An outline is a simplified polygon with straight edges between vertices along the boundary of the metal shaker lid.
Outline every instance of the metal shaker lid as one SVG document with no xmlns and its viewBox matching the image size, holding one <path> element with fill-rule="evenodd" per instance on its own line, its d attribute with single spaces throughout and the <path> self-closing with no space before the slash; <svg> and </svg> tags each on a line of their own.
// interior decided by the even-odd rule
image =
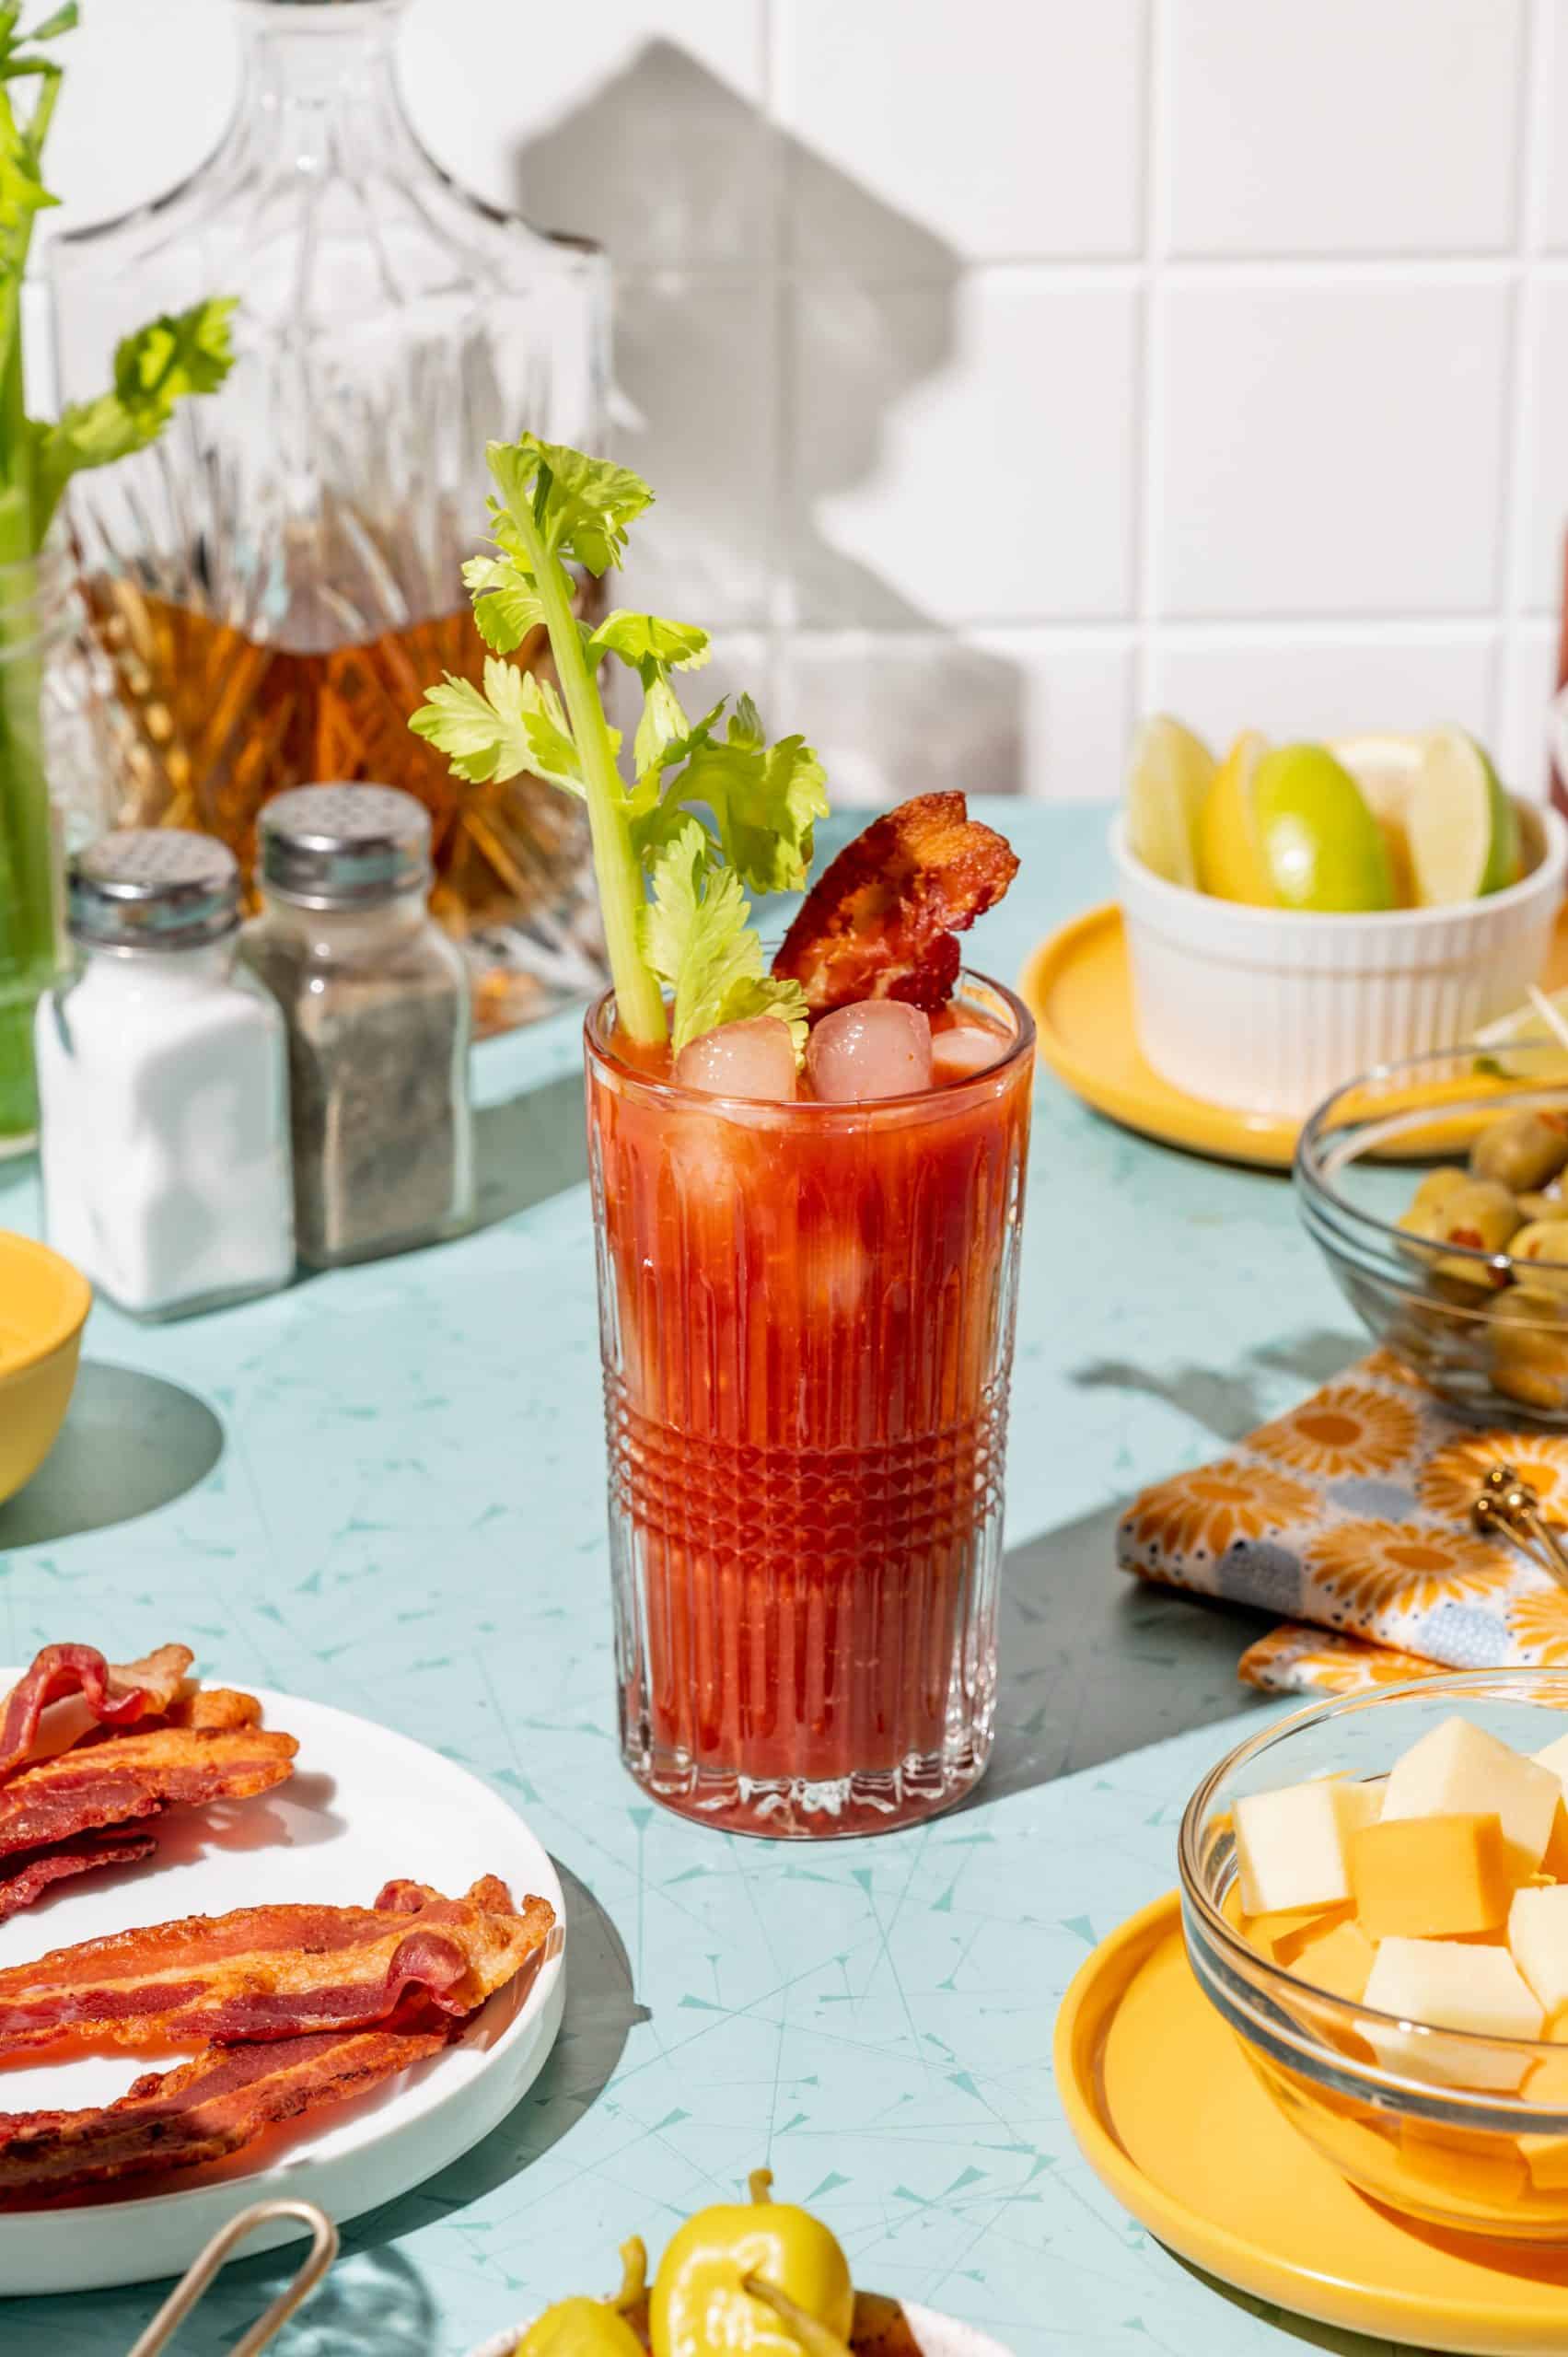
<svg viewBox="0 0 1568 2357">
<path fill-rule="evenodd" d="M 402 790 L 367 784 L 330 784 L 290 789 L 263 804 L 260 816 L 260 881 L 270 893 L 308 906 L 329 909 L 373 907 L 410 889 L 427 889 L 431 879 L 430 819 L 422 804 Z"/>
<path fill-rule="evenodd" d="M 240 877 L 234 855 L 215 838 L 179 829 L 116 830 L 75 854 L 68 874 L 68 925 L 72 937 L 84 945 L 124 949 L 180 950 L 220 940 L 239 923 Z"/>
</svg>

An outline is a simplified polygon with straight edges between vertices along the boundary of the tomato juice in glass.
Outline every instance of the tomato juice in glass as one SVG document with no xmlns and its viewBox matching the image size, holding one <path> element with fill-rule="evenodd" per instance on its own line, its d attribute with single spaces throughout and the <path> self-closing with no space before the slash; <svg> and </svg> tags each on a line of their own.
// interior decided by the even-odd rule
<svg viewBox="0 0 1568 2357">
<path fill-rule="evenodd" d="M 673 1084 L 669 1054 L 618 1041 L 610 995 L 587 1017 L 587 1110 L 606 1389 L 611 1551 L 622 1753 L 637 1782 L 671 1808 L 738 1830 L 779 1835 L 866 1833 L 913 1821 L 958 1800 L 982 1772 L 992 1742 L 1005 1422 L 1033 1063 L 1033 1023 L 1020 1001 L 996 984 L 965 975 L 958 1004 L 995 1029 L 997 1060 L 979 1074 L 913 1095 L 850 1105 L 724 1098 Z"/>
</svg>

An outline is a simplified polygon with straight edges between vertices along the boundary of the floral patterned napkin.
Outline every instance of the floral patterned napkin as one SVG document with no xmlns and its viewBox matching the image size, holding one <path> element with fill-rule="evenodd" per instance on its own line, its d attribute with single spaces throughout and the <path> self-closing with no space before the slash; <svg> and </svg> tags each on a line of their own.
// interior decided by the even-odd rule
<svg viewBox="0 0 1568 2357">
<path fill-rule="evenodd" d="M 1245 1681 L 1275 1692 L 1337 1693 L 1457 1668 L 1568 1664 L 1568 1595 L 1511 1542 L 1482 1538 L 1469 1520 L 1470 1504 L 1491 1466 L 1509 1462 L 1537 1491 L 1547 1520 L 1568 1525 L 1568 1436 L 1479 1428 L 1453 1417 L 1390 1353 L 1377 1351 L 1219 1460 L 1157 1483 L 1136 1499 L 1119 1527 L 1119 1562 L 1141 1577 L 1291 1616 L 1243 1655 L 1238 1672 Z"/>
</svg>

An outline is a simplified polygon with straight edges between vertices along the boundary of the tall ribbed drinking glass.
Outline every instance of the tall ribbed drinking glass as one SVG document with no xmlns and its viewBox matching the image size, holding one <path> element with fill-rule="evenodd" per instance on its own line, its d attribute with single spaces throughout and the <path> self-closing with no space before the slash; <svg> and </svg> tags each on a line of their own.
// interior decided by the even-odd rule
<svg viewBox="0 0 1568 2357">
<path fill-rule="evenodd" d="M 609 997 L 587 1018 L 588 1131 L 597 1237 L 610 1468 L 610 1521 L 623 1758 L 639 1783 L 670 1807 L 734 1830 L 796 1836 L 866 1833 L 913 1821 L 957 1801 L 982 1773 L 993 1738 L 1005 1446 L 1033 1061 L 1033 1025 L 1021 1003 L 996 984 L 965 975 L 963 999 L 998 1028 L 998 1061 L 979 1075 L 918 1095 L 859 1105 L 726 1100 L 674 1086 L 618 1040 Z"/>
</svg>

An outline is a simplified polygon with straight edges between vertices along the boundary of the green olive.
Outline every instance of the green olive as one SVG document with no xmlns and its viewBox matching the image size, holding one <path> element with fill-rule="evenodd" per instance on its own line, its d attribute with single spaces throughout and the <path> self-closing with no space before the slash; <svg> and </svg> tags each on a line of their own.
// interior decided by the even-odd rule
<svg viewBox="0 0 1568 2357">
<path fill-rule="evenodd" d="M 1559 1190 L 1560 1181 L 1554 1180 L 1549 1188 L 1541 1191 L 1523 1190 L 1516 1198 L 1525 1222 L 1550 1221 L 1568 1221 L 1568 1202 Z"/>
<path fill-rule="evenodd" d="M 1439 1213 L 1433 1215 L 1425 1235 L 1430 1242 L 1465 1247 L 1470 1253 L 1499 1255 L 1521 1224 L 1516 1203 L 1511 1193 L 1497 1182 L 1472 1180 L 1449 1193 Z M 1437 1274 L 1474 1287 L 1492 1288 L 1506 1282 L 1505 1275 L 1483 1260 L 1457 1256 L 1435 1260 L 1432 1265 Z"/>
<path fill-rule="evenodd" d="M 1470 1174 L 1460 1166 L 1442 1166 L 1427 1172 L 1418 1184 L 1405 1217 L 1407 1221 L 1440 1213 L 1452 1195 L 1470 1182 Z"/>
<path fill-rule="evenodd" d="M 1541 1411 L 1560 1411 L 1568 1406 L 1568 1300 L 1559 1294 L 1520 1285 L 1501 1295 L 1493 1305 L 1488 1317 L 1491 1378 L 1495 1388 L 1508 1398 Z"/>
<path fill-rule="evenodd" d="M 1528 1268 L 1517 1264 L 1514 1273 L 1517 1282 L 1533 1291 L 1568 1295 L 1568 1220 L 1531 1222 L 1516 1230 L 1509 1241 L 1508 1252 L 1516 1264 L 1532 1263 Z"/>
<path fill-rule="evenodd" d="M 1499 1182 L 1513 1190 L 1537 1190 L 1568 1166 L 1568 1116 L 1556 1112 L 1521 1110 L 1493 1122 L 1476 1140 L 1470 1154 L 1470 1171 L 1476 1178 Z"/>
</svg>

